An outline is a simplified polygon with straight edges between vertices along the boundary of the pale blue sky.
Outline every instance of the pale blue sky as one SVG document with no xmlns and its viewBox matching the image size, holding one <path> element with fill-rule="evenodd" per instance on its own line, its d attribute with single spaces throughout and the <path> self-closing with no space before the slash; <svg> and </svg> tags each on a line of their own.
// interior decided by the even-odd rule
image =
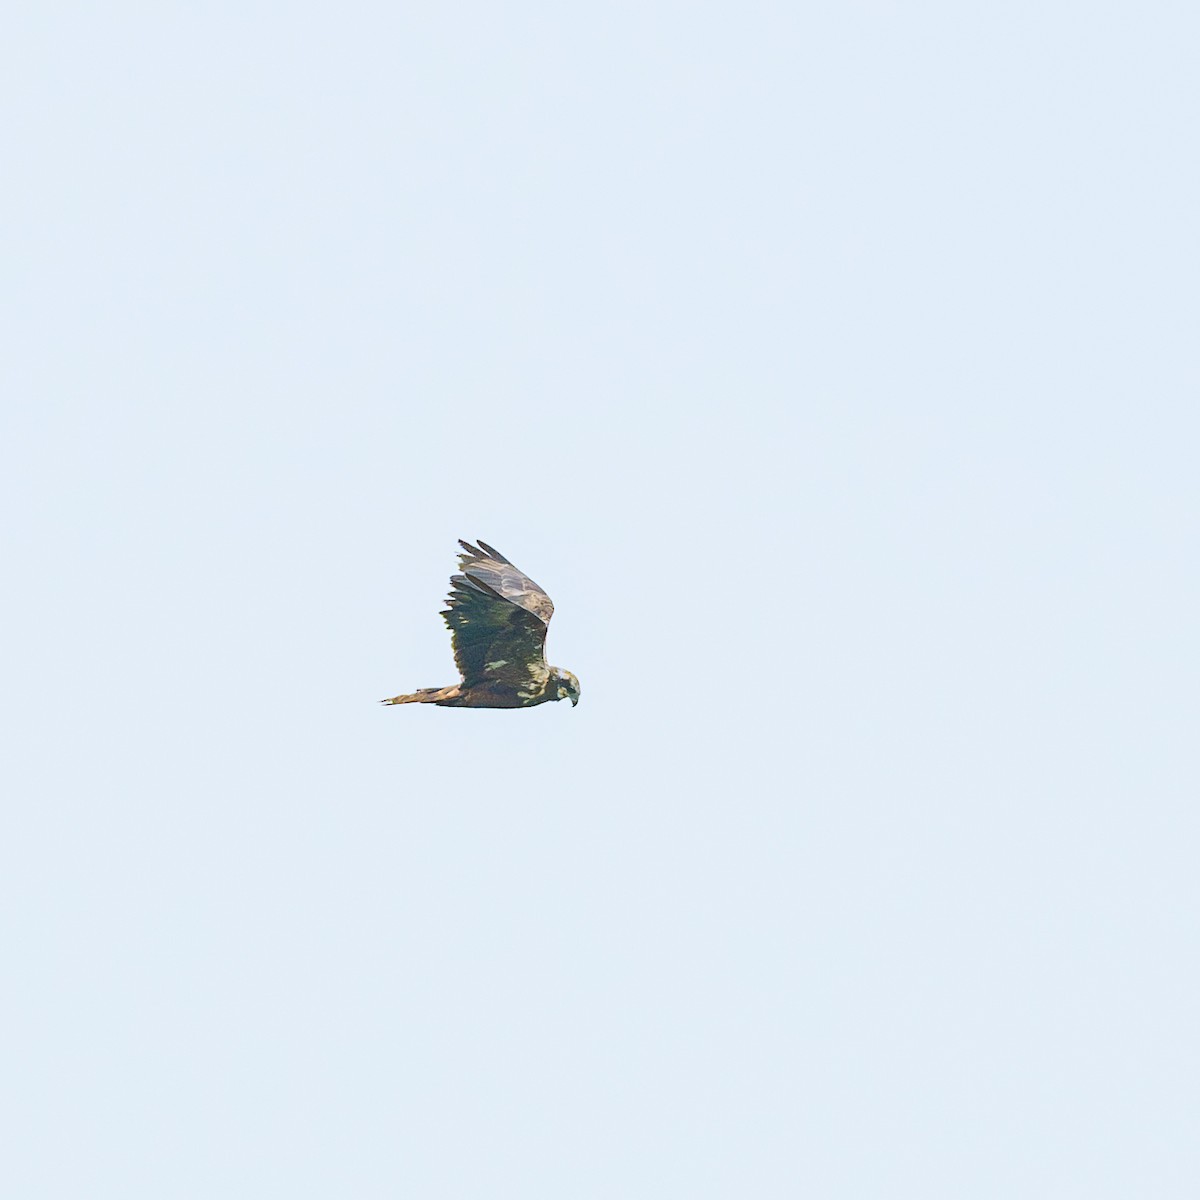
<svg viewBox="0 0 1200 1200">
<path fill-rule="evenodd" d="M 34 5 L 11 17 L 1 50 L 5 438 L 0 486 L 8 515 L 0 909 L 4 920 L 2 1193 L 8 1197 L 143 1200 L 748 1200 L 1194 1198 L 1200 1185 L 1196 479 L 1200 252 L 1195 7 L 1182 4 L 884 4 L 834 5 Z M 581 677 L 582 702 L 517 713 L 378 708 L 378 697 L 455 679 L 440 608 L 459 535 L 494 543 L 555 597 L 550 659 Z"/>
</svg>

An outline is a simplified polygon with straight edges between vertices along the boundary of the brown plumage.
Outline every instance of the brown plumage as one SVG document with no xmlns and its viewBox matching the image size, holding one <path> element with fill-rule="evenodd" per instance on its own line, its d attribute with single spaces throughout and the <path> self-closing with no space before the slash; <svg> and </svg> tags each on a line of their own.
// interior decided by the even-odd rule
<svg viewBox="0 0 1200 1200">
<path fill-rule="evenodd" d="M 477 547 L 461 540 L 460 573 L 452 576 L 448 607 L 442 614 L 452 634 L 453 652 L 463 681 L 443 688 L 427 688 L 383 700 L 384 704 L 428 703 L 451 707 L 524 708 L 566 698 L 577 704 L 580 688 L 575 675 L 547 664 L 544 653 L 545 638 L 554 607 L 547 593 L 491 546 L 480 540 Z"/>
</svg>

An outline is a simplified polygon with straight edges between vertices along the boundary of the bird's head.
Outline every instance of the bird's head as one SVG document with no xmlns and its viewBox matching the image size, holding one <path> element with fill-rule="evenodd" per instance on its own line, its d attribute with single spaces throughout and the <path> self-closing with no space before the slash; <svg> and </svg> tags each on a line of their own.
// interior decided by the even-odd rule
<svg viewBox="0 0 1200 1200">
<path fill-rule="evenodd" d="M 580 685 L 576 676 L 570 672 L 554 667 L 554 679 L 556 684 L 558 700 L 569 699 L 574 707 L 578 702 L 580 694 Z"/>
</svg>

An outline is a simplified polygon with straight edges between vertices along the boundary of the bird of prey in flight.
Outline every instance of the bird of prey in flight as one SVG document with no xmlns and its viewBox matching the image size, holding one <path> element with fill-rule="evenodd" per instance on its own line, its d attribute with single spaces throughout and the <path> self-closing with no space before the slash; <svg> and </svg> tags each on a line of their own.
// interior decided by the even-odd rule
<svg viewBox="0 0 1200 1200">
<path fill-rule="evenodd" d="M 455 660 L 463 680 L 459 683 L 439 688 L 427 688 L 381 701 L 388 705 L 423 703 L 454 707 L 525 709 L 549 701 L 568 699 L 577 705 L 581 689 L 575 674 L 547 664 L 543 647 L 554 606 L 544 590 L 483 540 L 476 546 L 461 540 L 460 573 L 452 576 L 448 607 L 442 614 L 451 632 Z"/>
</svg>

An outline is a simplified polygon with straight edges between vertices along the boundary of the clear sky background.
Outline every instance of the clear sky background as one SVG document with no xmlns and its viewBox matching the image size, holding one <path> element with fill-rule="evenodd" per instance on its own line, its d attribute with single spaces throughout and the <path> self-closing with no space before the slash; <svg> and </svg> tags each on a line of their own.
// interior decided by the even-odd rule
<svg viewBox="0 0 1200 1200">
<path fill-rule="evenodd" d="M 2 196 L 5 587 L 1 862 L 4 1196 L 135 1200 L 508 1200 L 1178 1198 L 1200 1195 L 1197 445 L 1200 186 L 1194 5 L 1038 3 L 238 4 L 39 4 L 11 14 L 0 51 L 5 142 Z M 557 605 L 549 657 L 581 677 L 583 700 L 520 713 L 378 708 L 377 698 L 456 678 L 439 611 L 459 536 L 491 541 L 549 590 Z"/>
</svg>

